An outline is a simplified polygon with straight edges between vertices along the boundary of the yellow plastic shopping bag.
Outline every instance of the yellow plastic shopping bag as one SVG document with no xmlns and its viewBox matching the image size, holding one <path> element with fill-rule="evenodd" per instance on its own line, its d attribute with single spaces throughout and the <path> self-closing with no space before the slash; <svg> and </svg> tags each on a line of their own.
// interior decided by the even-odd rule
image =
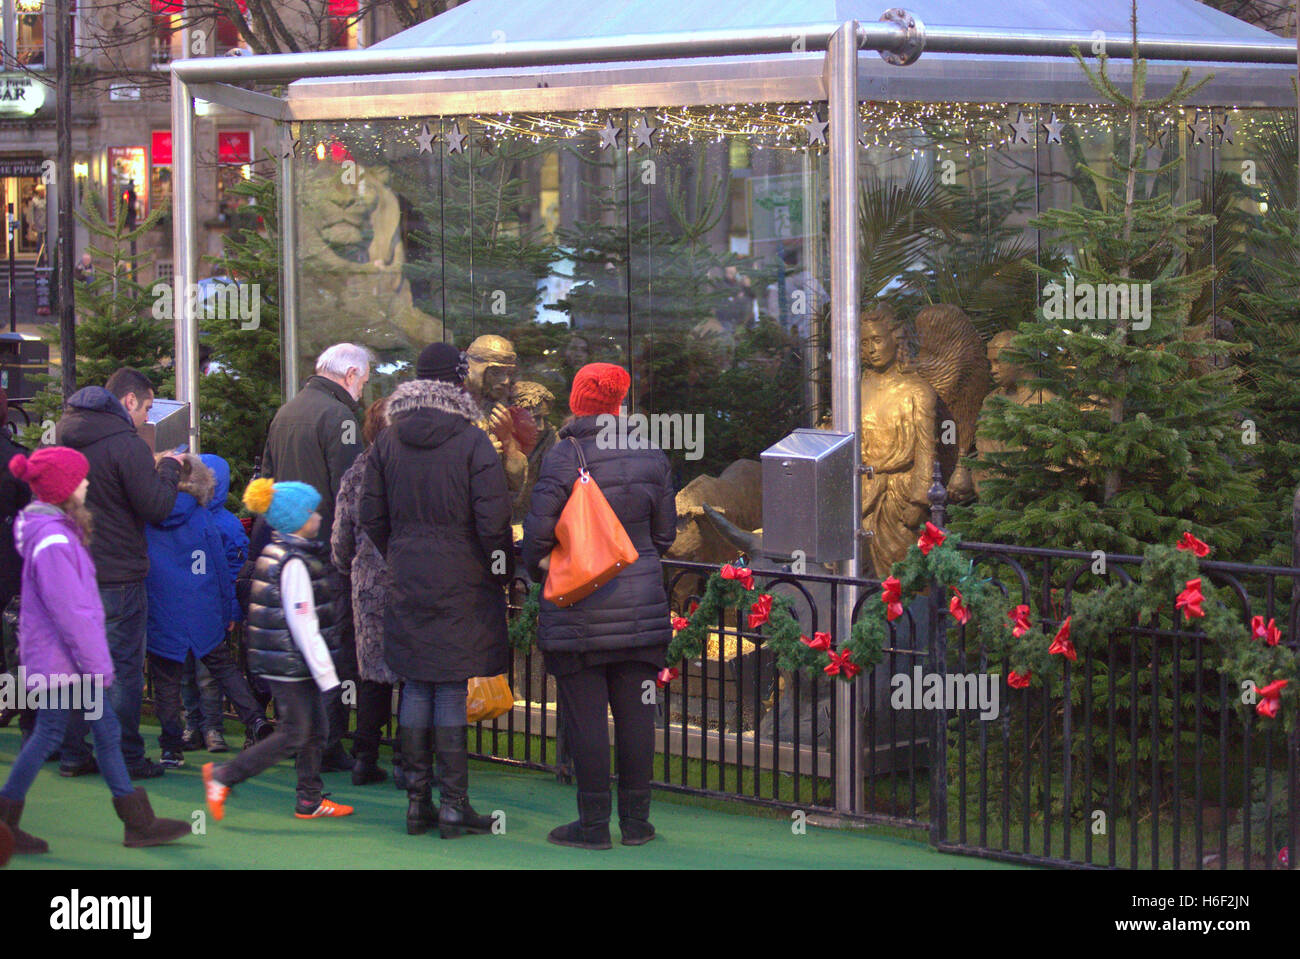
<svg viewBox="0 0 1300 959">
<path fill-rule="evenodd" d="M 469 679 L 467 685 L 467 723 L 472 724 L 493 719 L 506 713 L 514 706 L 513 695 L 505 675 L 498 675 L 490 677 L 478 677 Z"/>
</svg>

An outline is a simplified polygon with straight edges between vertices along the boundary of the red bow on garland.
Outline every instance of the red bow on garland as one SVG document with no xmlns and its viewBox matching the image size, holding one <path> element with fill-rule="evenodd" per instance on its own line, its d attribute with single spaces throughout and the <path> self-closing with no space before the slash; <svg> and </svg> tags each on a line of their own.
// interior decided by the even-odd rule
<svg viewBox="0 0 1300 959">
<path fill-rule="evenodd" d="M 944 531 L 932 523 L 927 521 L 917 544 L 923 556 L 927 556 L 932 549 L 943 544 L 946 537 Z"/>
<path fill-rule="evenodd" d="M 1027 688 L 1030 683 L 1032 675 L 1032 671 L 1027 671 L 1022 675 L 1013 670 L 1008 674 L 1007 683 L 1011 688 L 1020 689 Z"/>
<path fill-rule="evenodd" d="M 1012 630 L 1014 638 L 1019 638 L 1031 629 L 1032 625 L 1029 616 L 1029 606 L 1021 604 L 1014 608 L 1014 610 L 1007 614 L 1008 618 L 1012 620 Z"/>
<path fill-rule="evenodd" d="M 851 679 L 861 671 L 861 667 L 851 662 L 851 650 L 846 650 L 841 653 L 829 652 L 830 662 L 824 669 L 824 673 L 831 676 L 843 674 L 844 678 Z"/>
<path fill-rule="evenodd" d="M 1179 541 L 1176 545 L 1177 549 L 1183 551 L 1191 551 L 1199 558 L 1203 558 L 1208 555 L 1211 550 L 1208 544 L 1200 540 L 1189 531 L 1184 533 Z"/>
<path fill-rule="evenodd" d="M 689 622 L 686 618 L 679 616 L 673 616 L 671 623 L 672 629 L 675 631 L 683 630 L 689 626 Z"/>
<path fill-rule="evenodd" d="M 954 595 L 950 598 L 949 607 L 949 612 L 959 624 L 964 625 L 970 621 L 972 615 L 969 609 L 964 606 L 962 593 L 955 587 L 950 587 Z"/>
<path fill-rule="evenodd" d="M 1273 618 L 1270 618 L 1266 625 L 1262 616 L 1253 616 L 1251 624 L 1251 633 L 1253 638 L 1264 640 L 1268 646 L 1276 646 L 1280 640 L 1281 634 Z"/>
<path fill-rule="evenodd" d="M 882 582 L 881 600 L 886 605 L 886 621 L 891 621 L 901 616 L 903 611 L 901 600 L 901 584 L 897 577 L 891 576 Z"/>
<path fill-rule="evenodd" d="M 679 677 L 680 673 L 676 667 L 663 668 L 658 674 L 656 680 L 656 685 L 660 688 L 664 687 L 675 679 Z"/>
<path fill-rule="evenodd" d="M 1069 616 L 1062 624 L 1055 636 L 1049 650 L 1049 654 L 1058 654 L 1063 655 L 1071 661 L 1077 661 L 1077 652 L 1069 638 L 1072 616 Z"/>
<path fill-rule="evenodd" d="M 1275 718 L 1279 708 L 1281 691 L 1290 681 L 1283 679 L 1277 680 L 1258 690 L 1260 698 L 1256 708 L 1258 714 L 1268 718 Z"/>
<path fill-rule="evenodd" d="M 1176 608 L 1183 610 L 1187 621 L 1205 616 L 1202 606 L 1204 599 L 1201 589 L 1201 577 L 1186 581 L 1186 588 L 1178 596 L 1176 600 Z"/>
<path fill-rule="evenodd" d="M 811 640 L 805 635 L 801 635 L 800 642 L 809 647 L 810 649 L 820 651 L 829 651 L 831 646 L 831 635 L 827 632 L 816 632 Z"/>
<path fill-rule="evenodd" d="M 737 567 L 730 564 L 726 564 L 720 569 L 720 574 L 723 579 L 735 580 L 739 581 L 746 590 L 752 590 L 754 587 L 753 575 L 750 569 L 743 567 Z"/>
<path fill-rule="evenodd" d="M 774 600 L 770 594 L 762 594 L 757 601 L 751 605 L 751 611 L 748 618 L 748 628 L 753 631 L 768 621 Z"/>
</svg>

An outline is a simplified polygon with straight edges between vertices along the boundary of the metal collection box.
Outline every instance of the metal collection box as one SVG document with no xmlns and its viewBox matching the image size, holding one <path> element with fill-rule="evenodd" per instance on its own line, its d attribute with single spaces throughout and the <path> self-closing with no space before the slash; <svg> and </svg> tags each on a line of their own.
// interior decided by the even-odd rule
<svg viewBox="0 0 1300 959">
<path fill-rule="evenodd" d="M 773 557 L 788 557 L 801 550 L 807 562 L 823 563 L 851 559 L 857 523 L 853 514 L 853 487 L 857 474 L 857 458 L 852 434 L 812 429 L 798 429 L 761 453 L 763 501 L 763 553 Z"/>
<path fill-rule="evenodd" d="M 140 434 L 155 452 L 164 452 L 173 450 L 189 441 L 189 404 L 169 399 L 155 398 L 144 427 L 140 430 Z"/>
</svg>

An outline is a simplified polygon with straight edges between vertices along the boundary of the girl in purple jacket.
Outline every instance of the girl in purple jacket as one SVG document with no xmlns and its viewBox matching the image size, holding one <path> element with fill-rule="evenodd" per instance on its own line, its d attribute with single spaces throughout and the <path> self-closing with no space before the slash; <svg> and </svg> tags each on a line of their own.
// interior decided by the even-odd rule
<svg viewBox="0 0 1300 959">
<path fill-rule="evenodd" d="M 19 829 L 26 795 L 47 757 L 58 748 L 71 715 L 83 711 L 93 731 L 102 772 L 112 794 L 115 811 L 125 825 L 124 846 L 152 846 L 178 839 L 191 831 L 188 822 L 155 818 L 145 791 L 132 786 L 120 749 L 120 726 L 106 694 L 115 677 L 106 639 L 104 614 L 89 550 L 91 518 L 85 504 L 89 463 L 80 452 L 64 447 L 52 447 L 10 459 L 9 471 L 32 488 L 33 500 L 14 521 L 14 542 L 23 561 L 19 629 L 19 683 L 25 683 L 25 698 L 38 710 L 35 730 L 17 757 L 0 794 L 0 866 L 8 860 L 8 849 L 21 854 L 48 852 L 48 843 Z"/>
</svg>

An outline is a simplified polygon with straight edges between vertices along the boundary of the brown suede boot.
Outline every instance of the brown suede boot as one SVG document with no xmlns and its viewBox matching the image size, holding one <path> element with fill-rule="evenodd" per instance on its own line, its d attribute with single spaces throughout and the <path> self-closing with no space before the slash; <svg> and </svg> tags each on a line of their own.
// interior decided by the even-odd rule
<svg viewBox="0 0 1300 959">
<path fill-rule="evenodd" d="M 191 830 L 189 823 L 183 821 L 157 818 L 153 812 L 147 794 L 143 788 L 137 787 L 132 794 L 113 798 L 113 804 L 118 817 L 125 823 L 124 845 L 133 848 L 152 846 L 174 841 L 190 834 Z"/>
<path fill-rule="evenodd" d="M 21 830 L 19 824 L 24 807 L 24 802 L 11 800 L 0 797 L 0 822 L 12 836 L 12 854 L 39 854 L 48 852 L 49 848 L 46 842 Z"/>
</svg>

